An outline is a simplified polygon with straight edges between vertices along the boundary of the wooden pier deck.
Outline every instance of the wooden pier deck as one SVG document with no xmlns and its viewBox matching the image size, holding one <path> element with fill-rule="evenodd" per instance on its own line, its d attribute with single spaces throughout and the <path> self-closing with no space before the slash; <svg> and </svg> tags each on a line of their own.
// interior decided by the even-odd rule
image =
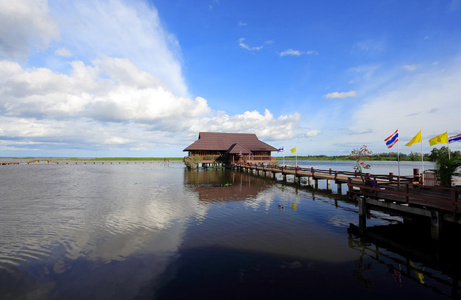
<svg viewBox="0 0 461 300">
<path fill-rule="evenodd" d="M 444 187 L 422 184 L 419 172 L 416 168 L 413 176 L 397 176 L 392 173 L 387 175 L 367 174 L 362 178 L 358 172 L 354 172 L 327 170 L 322 170 L 311 168 L 269 166 L 253 164 L 243 164 L 233 166 L 241 170 L 253 172 L 267 177 L 278 178 L 287 181 L 287 176 L 292 176 L 292 182 L 301 184 L 303 178 L 307 179 L 308 185 L 318 189 L 318 180 L 327 180 L 327 189 L 330 189 L 331 180 L 338 185 L 338 193 L 341 193 L 341 185 L 347 185 L 347 194 L 351 200 L 357 201 L 360 210 L 359 216 L 366 216 L 368 210 L 373 209 L 396 212 L 402 214 L 430 218 L 434 229 L 434 238 L 438 239 L 442 221 L 446 221 L 461 224 L 461 186 L 451 187 Z M 313 179 L 315 181 L 314 185 L 310 184 Z"/>
<path fill-rule="evenodd" d="M 345 171 L 338 171 L 330 169 L 326 170 L 310 168 L 306 168 L 282 166 L 282 167 L 273 165 L 253 164 L 236 164 L 232 167 L 241 168 L 247 168 L 253 170 L 264 172 L 280 173 L 284 175 L 293 175 L 299 178 L 303 177 L 315 180 L 330 180 L 337 184 L 344 184 L 355 183 L 359 184 L 362 183 L 362 179 L 360 175 L 357 171 L 353 172 Z M 397 176 L 390 172 L 388 175 L 380 175 L 366 174 L 367 178 L 379 184 L 399 184 L 419 182 L 419 176 Z"/>
<path fill-rule="evenodd" d="M 29 165 L 30 164 L 137 164 L 160 163 L 183 163 L 183 161 L 179 161 L 174 160 L 170 161 L 158 160 L 63 160 L 49 159 L 31 159 L 30 160 L 26 159 L 18 160 L 0 161 L 0 165 L 16 165 L 25 164 Z"/>
</svg>

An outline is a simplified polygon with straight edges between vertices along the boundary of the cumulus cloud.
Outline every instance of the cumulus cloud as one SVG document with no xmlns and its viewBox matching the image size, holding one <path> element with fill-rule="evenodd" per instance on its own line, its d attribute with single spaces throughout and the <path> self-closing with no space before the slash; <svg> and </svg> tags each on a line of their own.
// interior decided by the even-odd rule
<svg viewBox="0 0 461 300">
<path fill-rule="evenodd" d="M 191 131 L 195 132 L 204 131 L 235 132 L 242 132 L 255 133 L 258 137 L 263 139 L 278 140 L 287 139 L 295 137 L 295 129 L 297 122 L 301 121 L 301 116 L 298 112 L 291 115 L 283 115 L 277 118 L 268 110 L 266 109 L 263 115 L 257 111 L 248 111 L 234 116 L 230 116 L 222 112 L 213 117 L 208 117 L 197 120 L 195 124 L 191 127 Z"/>
<path fill-rule="evenodd" d="M 0 77 L 5 79 L 0 84 L 1 106 L 6 115 L 19 117 L 52 118 L 83 117 L 101 121 L 119 122 L 130 121 L 152 124 L 163 126 L 171 119 L 179 118 L 169 125 L 181 126 L 180 120 L 205 116 L 210 110 L 205 99 L 199 97 L 194 100 L 184 97 L 179 97 L 163 87 L 155 77 L 148 73 L 141 71 L 128 60 L 107 57 L 102 59 L 94 61 L 94 66 L 88 66 L 79 61 L 72 62 L 73 72 L 69 75 L 56 73 L 44 68 L 25 70 L 17 63 L 0 61 Z"/>
<path fill-rule="evenodd" d="M 356 91 L 350 91 L 348 92 L 337 92 L 329 93 L 323 96 L 323 97 L 327 99 L 331 99 L 342 98 L 340 99 L 351 97 L 356 97 L 357 95 Z"/>
<path fill-rule="evenodd" d="M 199 97 L 193 99 L 176 96 L 161 85 L 151 74 L 140 71 L 127 59 L 106 58 L 94 61 L 94 66 L 88 66 L 79 61 L 72 62 L 73 72 L 69 75 L 59 74 L 43 68 L 31 69 L 23 69 L 19 64 L 5 61 L 0 62 L 0 86 L 0 106 L 5 115 L 24 120 L 28 118 L 39 119 L 64 119 L 79 118 L 96 122 L 111 122 L 115 123 L 132 122 L 150 130 L 165 131 L 189 131 L 196 132 L 205 130 L 212 131 L 255 132 L 260 136 L 277 139 L 293 137 L 295 124 L 301 119 L 299 114 L 287 115 L 276 118 L 267 110 L 262 114 L 256 111 L 230 116 L 222 112 L 213 115 L 206 99 Z M 38 125 L 39 132 L 34 132 L 28 129 L 23 131 L 39 137 L 51 127 Z M 118 138 L 117 141 L 124 141 L 129 139 Z M 105 74 L 105 78 L 100 75 Z"/>
<path fill-rule="evenodd" d="M 86 63 L 91 62 L 83 59 L 90 56 L 92 60 L 102 55 L 119 58 L 128 58 L 138 69 L 151 74 L 163 82 L 166 87 L 179 96 L 189 96 L 183 76 L 181 66 L 182 56 L 179 42 L 175 36 L 163 29 L 157 10 L 143 1 L 124 1 L 120 0 L 98 1 L 80 0 L 82 1 L 62 2 L 58 1 L 52 3 L 56 18 L 59 22 L 62 42 L 69 51 Z"/>
<path fill-rule="evenodd" d="M 1 0 L 0 5 L 0 58 L 22 61 L 26 59 L 30 51 L 31 46 L 34 45 L 41 49 L 45 49 L 50 41 L 59 37 L 59 31 L 56 23 L 48 14 L 47 1 L 26 0 L 18 1 L 13 1 Z"/>
<path fill-rule="evenodd" d="M 172 147 L 182 150 L 186 140 L 191 136 L 195 139 L 198 131 L 255 132 L 261 138 L 281 139 L 293 137 L 301 116 L 297 114 L 276 117 L 267 110 L 262 114 L 257 111 L 249 111 L 233 116 L 212 109 L 205 98 L 189 96 L 182 76 L 180 47 L 177 38 L 163 29 L 156 10 L 145 2 L 125 2 L 120 0 L 96 1 L 52 2 L 53 19 L 48 14 L 47 2 L 26 8 L 31 2 L 18 0 L 13 3 L 27 13 L 19 14 L 35 18 L 33 11 L 41 17 L 34 21 L 24 17 L 19 18 L 19 22 L 9 23 L 2 17 L 0 23 L 10 26 L 11 31 L 20 33 L 24 38 L 13 47 L 15 40 L 8 40 L 0 46 L 1 55 L 9 59 L 0 60 L 0 137 L 0 150 L 7 151 L 22 149 L 51 153 L 57 149 L 79 150 L 124 149 L 135 151 L 150 152 L 159 147 Z M 32 55 L 37 46 L 49 47 L 47 61 L 53 61 L 52 66 L 42 62 L 42 67 L 26 67 L 16 58 Z M 42 31 L 38 33 L 28 27 L 41 20 Z M 60 36 L 59 41 L 48 43 L 58 35 L 58 24 Z M 54 65 L 67 66 L 66 68 L 54 69 Z"/>
</svg>

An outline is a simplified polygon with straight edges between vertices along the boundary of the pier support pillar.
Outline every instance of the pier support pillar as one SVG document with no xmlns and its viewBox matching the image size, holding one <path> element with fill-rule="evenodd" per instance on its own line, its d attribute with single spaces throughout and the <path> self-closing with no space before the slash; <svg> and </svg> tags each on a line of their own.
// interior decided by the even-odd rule
<svg viewBox="0 0 461 300">
<path fill-rule="evenodd" d="M 318 189 L 318 179 L 314 179 L 315 185 L 315 189 Z"/>
<path fill-rule="evenodd" d="M 343 184 L 339 183 L 337 185 L 337 192 L 338 194 L 342 194 L 342 185 Z"/>
<path fill-rule="evenodd" d="M 327 187 L 327 190 L 329 190 L 331 189 L 331 184 L 330 179 L 327 179 L 327 183 L 326 181 L 327 185 L 326 189 Z"/>
<path fill-rule="evenodd" d="M 359 216 L 366 216 L 367 211 L 366 210 L 366 199 L 362 197 L 359 197 L 358 200 L 359 212 Z"/>
<path fill-rule="evenodd" d="M 290 175 L 292 174 L 288 175 L 288 174 L 284 177 L 286 177 L 286 182 L 289 183 L 294 183 L 295 181 L 295 177 L 296 179 L 295 175 Z"/>
<path fill-rule="evenodd" d="M 283 181 L 284 179 L 284 177 L 282 173 L 276 173 L 274 174 L 277 181 Z"/>
<path fill-rule="evenodd" d="M 366 199 L 361 197 L 358 199 L 359 213 L 359 227 L 361 234 L 365 233 L 366 229 L 367 207 L 366 209 Z"/>
<path fill-rule="evenodd" d="M 307 186 L 309 183 L 309 178 L 307 177 L 300 177 L 299 180 L 299 184 L 302 186 Z"/>
<path fill-rule="evenodd" d="M 442 228 L 442 213 L 438 211 L 431 211 L 431 238 L 435 240 L 439 240 Z"/>
</svg>

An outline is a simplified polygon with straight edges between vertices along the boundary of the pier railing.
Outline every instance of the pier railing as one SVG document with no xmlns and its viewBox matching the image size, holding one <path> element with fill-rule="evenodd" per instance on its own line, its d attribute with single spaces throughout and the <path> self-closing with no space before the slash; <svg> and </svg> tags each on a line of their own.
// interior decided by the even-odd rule
<svg viewBox="0 0 461 300">
<path fill-rule="evenodd" d="M 398 204 L 403 204 L 407 206 L 417 206 L 447 211 L 454 213 L 461 213 L 461 187 L 426 186 L 412 183 L 406 183 L 398 185 L 387 183 L 378 184 L 374 186 L 372 186 L 365 184 L 356 183 L 349 179 L 348 186 L 349 194 L 352 195 L 363 196 L 379 200 L 394 202 Z"/>
<path fill-rule="evenodd" d="M 288 166 L 268 165 L 253 163 L 240 163 L 235 166 L 246 168 L 287 175 L 293 175 L 299 178 L 304 177 L 309 177 L 316 180 L 320 179 L 333 180 L 339 185 L 345 183 L 348 188 L 348 194 L 352 196 L 365 197 L 385 202 L 390 202 L 407 206 L 414 206 L 439 210 L 456 214 L 461 213 L 461 187 L 444 187 L 429 185 L 424 185 L 421 181 L 421 176 L 416 169 L 413 176 L 397 176 L 392 173 L 385 175 L 375 174 L 344 171 L 338 171 L 330 169 L 324 170 L 325 169 L 305 168 Z"/>
<path fill-rule="evenodd" d="M 305 176 L 322 179 L 334 179 L 338 183 L 347 183 L 349 178 L 357 180 L 372 180 L 385 184 L 414 183 L 419 182 L 419 178 L 414 176 L 398 176 L 391 173 L 387 175 L 380 175 L 365 173 L 360 174 L 358 171 L 350 172 L 352 171 L 340 171 L 329 169 L 302 168 L 300 167 L 272 165 L 263 165 L 265 164 L 246 162 L 248 163 L 237 163 L 236 167 L 249 167 L 255 169 L 271 171 L 278 172 L 276 171 L 293 174 L 300 176 Z"/>
</svg>

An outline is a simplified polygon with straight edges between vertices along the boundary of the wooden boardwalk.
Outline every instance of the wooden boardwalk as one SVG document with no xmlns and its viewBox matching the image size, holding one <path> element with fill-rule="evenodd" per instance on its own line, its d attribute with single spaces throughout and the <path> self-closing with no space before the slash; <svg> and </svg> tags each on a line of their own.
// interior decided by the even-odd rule
<svg viewBox="0 0 461 300">
<path fill-rule="evenodd" d="M 146 161 L 140 160 L 111 160 L 113 161 L 105 160 L 66 160 L 44 159 L 33 159 L 29 160 L 18 160 L 4 161 L 0 161 L 0 165 L 16 165 L 25 164 L 29 165 L 30 164 L 138 164 L 161 163 L 175 163 L 173 162 L 182 163 L 184 162 L 180 161 L 173 161 L 151 160 L 144 160 Z"/>
<path fill-rule="evenodd" d="M 315 180 L 327 180 L 334 181 L 334 183 L 339 184 L 357 183 L 358 184 L 362 183 L 362 178 L 358 172 L 338 171 L 330 169 L 326 170 L 310 168 L 306 168 L 268 165 L 256 164 L 235 164 L 234 167 L 239 168 L 247 168 L 249 169 L 263 172 L 280 173 L 284 175 L 293 175 L 299 178 L 303 177 Z M 366 174 L 367 178 L 379 184 L 397 184 L 412 183 L 419 180 L 419 177 L 409 176 L 400 176 L 400 178 L 392 173 L 387 174 L 389 175 L 380 175 Z"/>
<path fill-rule="evenodd" d="M 327 187 L 329 190 L 329 182 L 333 181 L 334 183 L 338 184 L 338 192 L 340 192 L 342 183 L 347 185 L 347 193 L 350 198 L 362 203 L 366 203 L 368 208 L 373 207 L 379 208 L 385 210 L 392 210 L 421 216 L 434 218 L 435 212 L 443 220 L 452 222 L 461 223 L 461 186 L 453 187 L 428 186 L 420 183 L 420 175 L 416 169 L 413 176 L 403 176 L 399 177 L 390 172 L 388 175 L 366 174 L 362 178 L 358 172 L 354 172 L 327 170 L 323 170 L 311 168 L 268 166 L 253 164 L 243 164 L 234 166 L 242 170 L 252 171 L 258 174 L 274 178 L 279 174 L 286 179 L 288 175 L 294 176 L 294 182 L 301 182 L 303 178 L 306 178 L 312 187 L 311 180 L 315 181 L 313 187 L 318 188 L 318 180 L 327 180 Z"/>
</svg>

